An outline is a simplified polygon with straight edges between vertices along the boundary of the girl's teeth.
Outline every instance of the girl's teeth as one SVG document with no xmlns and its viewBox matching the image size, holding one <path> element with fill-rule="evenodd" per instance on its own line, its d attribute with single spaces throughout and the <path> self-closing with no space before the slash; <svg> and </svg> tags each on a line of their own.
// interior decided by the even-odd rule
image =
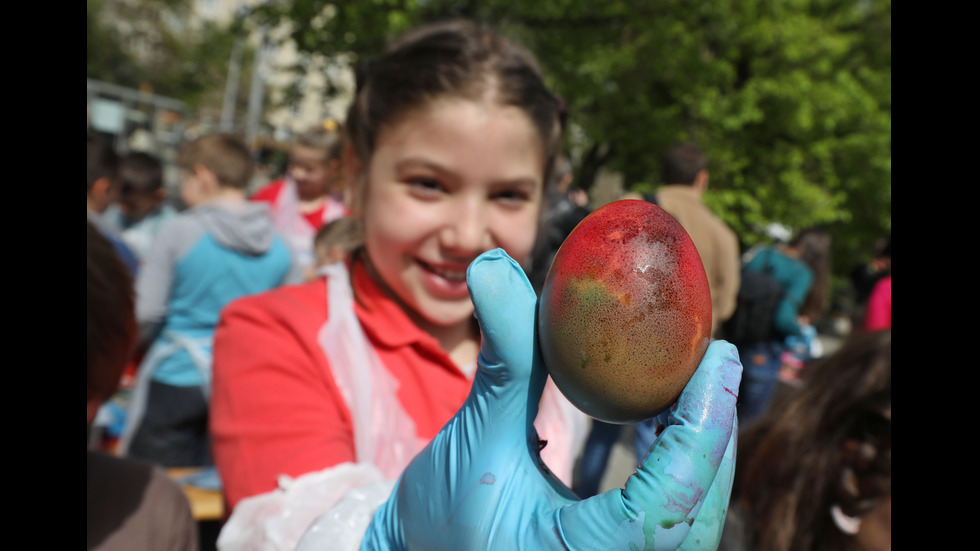
<svg viewBox="0 0 980 551">
<path fill-rule="evenodd" d="M 435 267 L 431 267 L 432 271 L 438 275 L 450 281 L 460 281 L 465 280 L 465 271 L 451 270 L 447 270 Z"/>
</svg>

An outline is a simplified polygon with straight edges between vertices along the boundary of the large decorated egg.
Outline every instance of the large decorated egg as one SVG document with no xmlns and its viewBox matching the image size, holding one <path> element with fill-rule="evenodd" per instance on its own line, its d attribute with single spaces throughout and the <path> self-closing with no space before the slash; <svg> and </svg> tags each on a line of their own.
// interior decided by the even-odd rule
<svg viewBox="0 0 980 551">
<path fill-rule="evenodd" d="M 619 200 L 600 207 L 579 223 L 559 248 L 544 284 L 539 305 L 539 336 L 542 355 L 548 371 L 563 394 L 582 411 L 596 419 L 612 423 L 636 422 L 655 416 L 675 402 L 702 359 L 710 341 L 712 314 L 708 283 L 701 259 L 689 235 L 671 215 L 652 203 L 639 200 Z"/>
</svg>

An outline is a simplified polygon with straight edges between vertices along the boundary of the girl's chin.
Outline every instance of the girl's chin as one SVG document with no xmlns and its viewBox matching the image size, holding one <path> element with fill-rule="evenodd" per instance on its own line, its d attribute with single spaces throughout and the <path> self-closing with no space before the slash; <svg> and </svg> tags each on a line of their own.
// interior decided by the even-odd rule
<svg viewBox="0 0 980 551">
<path fill-rule="evenodd" d="M 431 324 L 436 327 L 447 328 L 456 327 L 464 324 L 468 324 L 474 319 L 473 314 L 473 310 L 471 307 L 468 314 L 460 310 L 449 311 L 445 309 L 438 311 L 428 311 L 425 319 Z"/>
<path fill-rule="evenodd" d="M 327 190 L 326 186 L 320 184 L 296 181 L 296 188 L 298 193 L 309 196 L 314 196 L 318 197 L 326 194 Z"/>
</svg>

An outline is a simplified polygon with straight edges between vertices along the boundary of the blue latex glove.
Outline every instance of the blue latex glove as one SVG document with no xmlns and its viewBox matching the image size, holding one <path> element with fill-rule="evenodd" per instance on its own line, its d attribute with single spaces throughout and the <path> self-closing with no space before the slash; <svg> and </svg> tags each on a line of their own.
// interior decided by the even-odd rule
<svg viewBox="0 0 980 551">
<path fill-rule="evenodd" d="M 477 550 L 482 549 L 715 549 L 718 545 L 730 495 L 735 453 L 735 404 L 741 369 L 735 347 L 721 340 L 711 343 L 700 366 L 670 412 L 662 415 L 665 428 L 634 475 L 620 488 L 581 501 L 548 470 L 539 457 L 539 441 L 533 425 L 547 375 L 538 350 L 536 334 L 536 297 L 522 269 L 498 248 L 481 255 L 469 266 L 467 279 L 483 338 L 475 379 L 466 402 L 429 445 L 417 455 L 403 473 L 386 503 L 378 509 L 365 536 L 361 549 Z"/>
</svg>

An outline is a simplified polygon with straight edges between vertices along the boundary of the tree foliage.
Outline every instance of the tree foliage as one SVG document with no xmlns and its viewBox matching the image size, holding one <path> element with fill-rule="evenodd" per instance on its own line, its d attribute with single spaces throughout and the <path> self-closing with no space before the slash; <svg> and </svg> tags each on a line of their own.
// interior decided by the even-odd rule
<svg viewBox="0 0 980 551">
<path fill-rule="evenodd" d="M 704 200 L 735 229 L 746 247 L 767 239 L 763 228 L 775 221 L 795 231 L 813 225 L 825 225 L 834 237 L 834 270 L 840 275 L 869 255 L 873 242 L 891 231 L 891 191 L 890 0 L 709 0 L 701 3 L 678 0 L 542 0 L 535 2 L 512 0 L 271 0 L 255 4 L 246 20 L 250 27 L 287 29 L 281 36 L 304 54 L 295 68 L 302 73 L 316 57 L 353 63 L 381 52 L 388 39 L 419 23 L 449 16 L 462 16 L 488 23 L 528 46 L 540 59 L 549 84 L 568 103 L 570 127 L 565 143 L 577 166 L 577 183 L 588 188 L 601 168 L 622 173 L 627 188 L 650 191 L 658 187 L 662 153 L 675 142 L 692 140 L 704 148 L 710 159 L 711 186 Z M 222 89 L 231 42 L 218 28 L 190 40 L 177 38 L 164 45 L 170 61 L 137 74 L 139 78 L 157 78 L 155 87 L 184 99 L 201 98 L 207 89 Z M 89 65 L 117 71 L 120 79 L 131 78 L 128 60 L 112 48 L 111 39 L 91 18 L 92 7 L 105 0 L 89 0 Z M 143 0 L 181 10 L 186 0 Z M 328 79 L 327 94 L 340 93 L 340 87 Z"/>
<path fill-rule="evenodd" d="M 649 190 L 658 186 L 661 155 L 678 141 L 692 140 L 704 148 L 710 159 L 711 187 L 704 200 L 735 229 L 746 247 L 767 239 L 763 228 L 775 221 L 795 231 L 813 225 L 827 226 L 835 240 L 835 269 L 840 275 L 870 253 L 872 242 L 891 231 L 891 197 L 890 0 L 711 0 L 707 2 L 628 0 L 543 0 L 535 3 L 510 0 L 372 0 L 368 2 L 298 0 L 267 3 L 255 14 L 269 22 L 291 21 L 291 38 L 302 52 L 329 56 L 351 52 L 355 58 L 379 54 L 387 38 L 417 23 L 448 16 L 463 16 L 489 23 L 528 46 L 539 56 L 550 84 L 568 103 L 572 128 L 566 142 L 578 165 L 578 184 L 588 187 L 600 166 L 623 173 L 626 187 Z"/>
<path fill-rule="evenodd" d="M 134 59 L 120 46 L 118 38 L 112 30 L 101 18 L 101 10 L 103 2 L 99 0 L 87 0 L 86 18 L 87 22 L 87 76 L 134 88 L 139 86 L 141 69 Z"/>
<path fill-rule="evenodd" d="M 221 109 L 233 43 L 240 30 L 240 20 L 226 26 L 207 21 L 192 27 L 187 24 L 191 7 L 191 0 L 144 0 L 135 3 L 87 0 L 87 77 L 123 86 L 151 90 L 156 94 L 177 99 L 195 109 L 215 116 Z M 131 28 L 140 24 L 145 46 L 142 52 L 135 52 L 111 19 L 128 18 Z M 247 52 L 237 97 L 240 109 L 245 109 L 251 52 Z"/>
</svg>

